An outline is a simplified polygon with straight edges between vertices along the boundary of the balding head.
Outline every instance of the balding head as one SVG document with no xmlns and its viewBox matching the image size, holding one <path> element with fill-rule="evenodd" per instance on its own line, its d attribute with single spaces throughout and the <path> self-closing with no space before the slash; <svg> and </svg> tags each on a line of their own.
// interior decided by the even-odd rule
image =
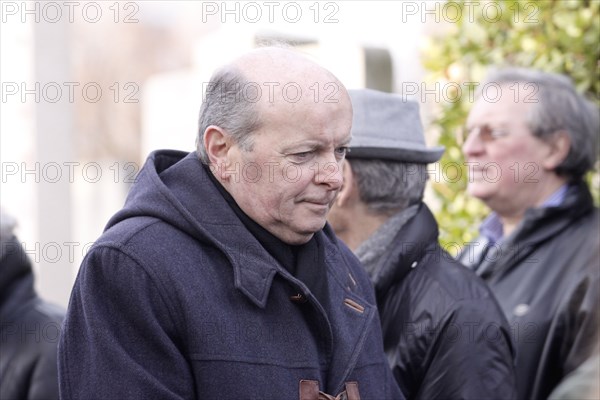
<svg viewBox="0 0 600 400">
<path fill-rule="evenodd" d="M 351 135 L 352 108 L 348 94 L 338 79 L 316 63 L 290 50 L 269 48 L 262 48 L 246 54 L 220 70 L 214 76 L 201 111 L 198 152 L 203 162 L 211 166 L 212 172 L 244 212 L 252 219 L 276 237 L 289 244 L 304 244 L 325 225 L 327 214 L 342 183 L 341 167 Z"/>
<path fill-rule="evenodd" d="M 252 150 L 251 134 L 260 128 L 263 117 L 270 114 L 292 112 L 301 104 L 317 106 L 314 111 L 327 112 L 327 104 L 342 102 L 350 104 L 349 98 L 344 86 L 333 74 L 315 62 L 303 55 L 290 49 L 270 47 L 265 47 L 248 52 L 216 71 L 209 82 L 200 113 L 197 147 L 198 155 L 204 164 L 209 164 L 203 140 L 206 129 L 211 125 L 218 126 L 226 131 L 246 150 Z"/>
<path fill-rule="evenodd" d="M 230 65 L 240 71 L 248 81 L 260 83 L 275 82 L 285 85 L 286 83 L 295 82 L 299 83 L 304 80 L 311 81 L 311 85 L 317 82 L 335 82 L 339 84 L 338 79 L 330 72 L 314 61 L 296 51 L 290 49 L 267 47 L 253 50 L 245 54 L 233 61 Z"/>
</svg>

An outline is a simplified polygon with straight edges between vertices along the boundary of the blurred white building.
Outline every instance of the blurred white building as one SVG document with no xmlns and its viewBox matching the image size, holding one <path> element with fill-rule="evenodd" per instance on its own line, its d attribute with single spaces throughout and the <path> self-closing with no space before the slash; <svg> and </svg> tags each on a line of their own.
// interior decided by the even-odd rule
<svg viewBox="0 0 600 400">
<path fill-rule="evenodd" d="M 111 215 L 122 206 L 128 188 L 148 152 L 161 147 L 193 151 L 203 84 L 215 68 L 263 40 L 277 39 L 290 42 L 311 54 L 342 80 L 348 88 L 368 87 L 399 92 L 401 82 L 421 82 L 422 74 L 418 51 L 423 32 L 423 20 L 417 15 L 407 15 L 407 8 L 403 1 L 239 2 L 138 1 L 134 2 L 56 2 L 2 2 L 0 61 L 3 100 L 0 104 L 0 161 L 2 168 L 0 203 L 20 221 L 18 233 L 36 267 L 38 289 L 43 297 L 66 306 L 78 267 L 88 247 L 98 236 Z"/>
</svg>

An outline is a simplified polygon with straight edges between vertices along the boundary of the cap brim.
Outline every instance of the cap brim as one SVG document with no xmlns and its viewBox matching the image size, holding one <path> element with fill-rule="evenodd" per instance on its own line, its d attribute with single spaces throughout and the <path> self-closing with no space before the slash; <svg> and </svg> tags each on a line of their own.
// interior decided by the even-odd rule
<svg viewBox="0 0 600 400">
<path fill-rule="evenodd" d="M 442 146 L 432 147 L 425 150 L 393 148 L 371 147 L 360 147 L 351 147 L 346 157 L 349 159 L 378 159 L 398 162 L 419 163 L 430 163 L 437 162 L 441 157 L 446 149 Z"/>
</svg>

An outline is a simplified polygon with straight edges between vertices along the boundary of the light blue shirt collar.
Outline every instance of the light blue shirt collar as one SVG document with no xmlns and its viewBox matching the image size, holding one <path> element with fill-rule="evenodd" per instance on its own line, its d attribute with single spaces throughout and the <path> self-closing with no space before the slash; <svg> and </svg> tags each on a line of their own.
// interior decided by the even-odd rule
<svg viewBox="0 0 600 400">
<path fill-rule="evenodd" d="M 480 224 L 480 235 L 486 237 L 490 242 L 491 245 L 499 242 L 503 239 L 504 234 L 503 231 L 503 226 L 500 218 L 497 213 L 493 212 Z M 564 201 L 568 189 L 568 185 L 564 184 L 559 189 L 549 196 L 539 208 L 543 208 L 559 206 Z"/>
</svg>

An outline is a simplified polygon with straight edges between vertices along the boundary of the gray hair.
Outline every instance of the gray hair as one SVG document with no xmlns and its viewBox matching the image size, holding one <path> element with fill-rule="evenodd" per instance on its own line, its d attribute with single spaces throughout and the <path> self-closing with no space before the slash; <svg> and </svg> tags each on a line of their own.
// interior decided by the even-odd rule
<svg viewBox="0 0 600 400">
<path fill-rule="evenodd" d="M 367 206 L 370 211 L 377 214 L 390 214 L 401 211 L 414 204 L 418 204 L 422 200 L 428 176 L 425 164 L 395 162 L 372 159 L 349 159 L 353 174 L 356 179 L 360 198 Z"/>
<path fill-rule="evenodd" d="M 598 142 L 598 137 L 600 129 L 600 119 L 597 106 L 577 92 L 571 80 L 566 76 L 554 73 L 543 72 L 538 70 L 522 68 L 505 68 L 492 71 L 486 78 L 486 83 L 508 84 L 517 82 L 530 85 L 536 91 L 527 97 L 534 104 L 528 117 L 528 125 L 533 134 L 543 140 L 550 140 L 555 133 L 565 131 L 569 137 L 571 145 L 567 158 L 555 169 L 556 173 L 574 180 L 581 178 L 585 173 L 593 168 L 597 158 Z"/>
<path fill-rule="evenodd" d="M 198 157 L 204 164 L 209 165 L 209 160 L 203 140 L 205 130 L 212 124 L 225 130 L 239 145 L 243 151 L 252 151 L 252 145 L 251 134 L 260 127 L 259 114 L 256 103 L 261 96 L 250 96 L 248 88 L 254 87 L 242 74 L 238 69 L 232 66 L 227 66 L 216 71 L 210 79 L 200 111 L 198 135 L 196 141 L 196 146 Z"/>
</svg>

